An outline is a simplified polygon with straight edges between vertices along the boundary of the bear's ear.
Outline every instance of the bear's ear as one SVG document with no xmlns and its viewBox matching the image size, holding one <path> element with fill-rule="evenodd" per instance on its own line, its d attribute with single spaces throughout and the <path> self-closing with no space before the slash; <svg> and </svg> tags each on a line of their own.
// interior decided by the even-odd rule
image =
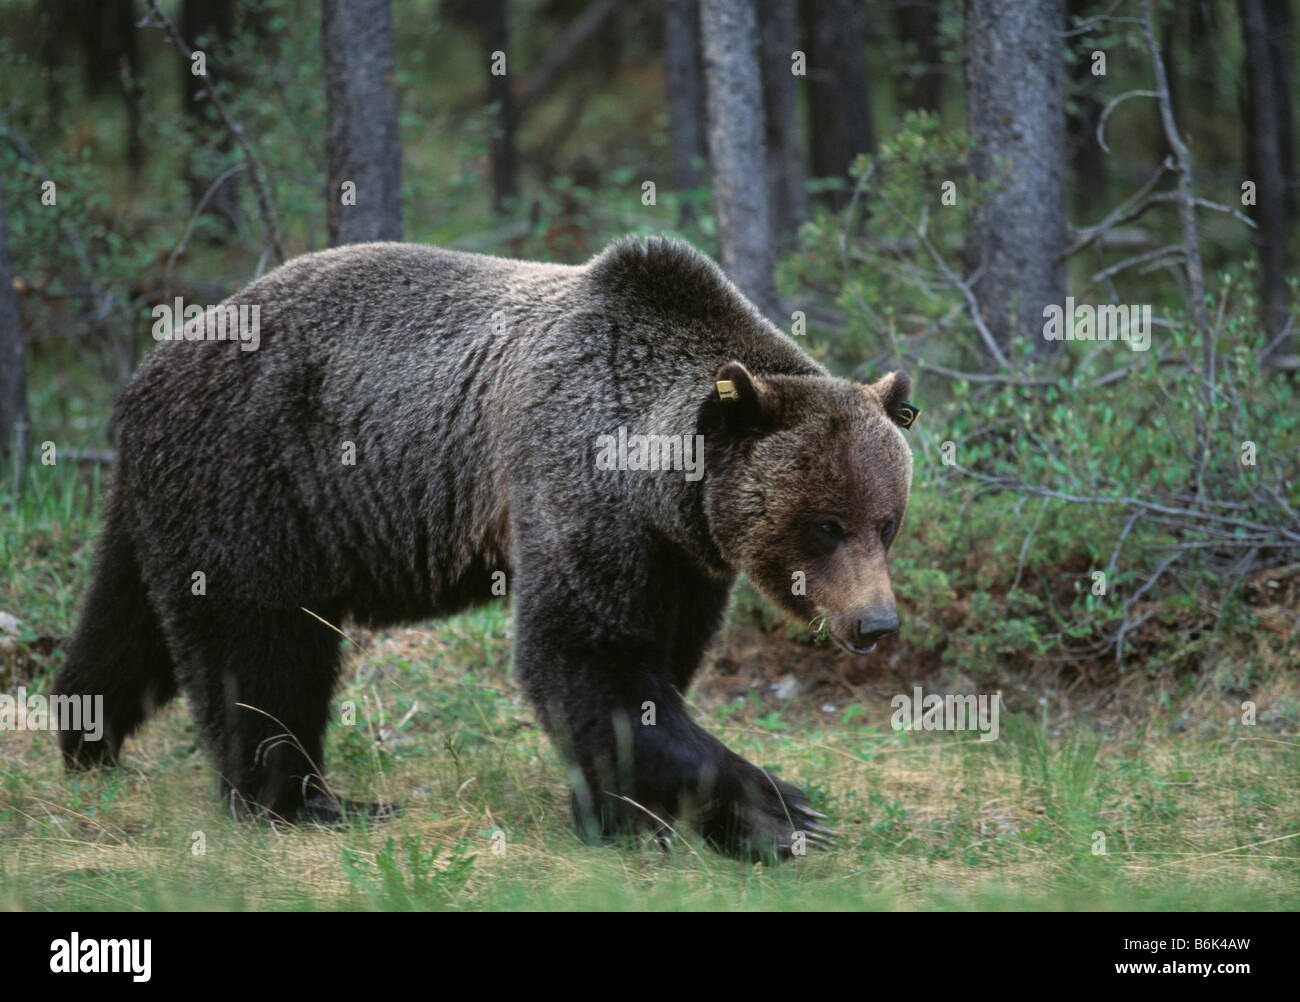
<svg viewBox="0 0 1300 1002">
<path fill-rule="evenodd" d="M 754 376 L 739 361 L 730 361 L 720 367 L 715 377 L 712 399 L 718 403 L 726 428 L 736 435 L 761 435 L 771 430 L 779 416 L 780 400 L 778 391 L 769 384 Z"/>
<path fill-rule="evenodd" d="M 919 415 L 921 410 L 907 400 L 912 387 L 909 374 L 902 369 L 890 373 L 867 387 L 878 398 L 885 412 L 894 423 L 905 429 L 910 428 Z"/>
</svg>

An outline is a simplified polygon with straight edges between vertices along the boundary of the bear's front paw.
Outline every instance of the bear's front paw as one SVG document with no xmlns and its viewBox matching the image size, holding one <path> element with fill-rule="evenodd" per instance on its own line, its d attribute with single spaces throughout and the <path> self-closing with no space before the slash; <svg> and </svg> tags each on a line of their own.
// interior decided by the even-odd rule
<svg viewBox="0 0 1300 1002">
<path fill-rule="evenodd" d="M 819 824 L 827 817 L 809 807 L 806 795 L 799 789 L 745 762 L 745 769 L 734 785 L 739 788 L 731 797 L 715 802 L 699 821 L 700 831 L 713 846 L 727 855 L 752 862 L 777 860 L 803 854 L 808 847 L 833 849 L 835 833 Z"/>
</svg>

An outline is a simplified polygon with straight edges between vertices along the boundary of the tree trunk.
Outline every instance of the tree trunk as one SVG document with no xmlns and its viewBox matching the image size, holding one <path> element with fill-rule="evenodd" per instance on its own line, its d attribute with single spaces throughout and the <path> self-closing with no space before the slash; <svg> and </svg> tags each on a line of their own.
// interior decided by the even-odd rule
<svg viewBox="0 0 1300 1002">
<path fill-rule="evenodd" d="M 508 50 L 508 24 L 506 0 L 486 0 L 480 11 L 480 33 L 486 62 L 488 103 L 493 109 L 493 125 L 489 147 L 494 212 L 503 212 L 518 195 L 516 151 L 515 147 L 516 113 L 508 75 L 499 61 Z M 508 60 L 503 67 L 508 69 Z"/>
<path fill-rule="evenodd" d="M 1064 303 L 1064 72 L 1061 34 L 1063 26 L 1062 0 L 965 0 L 965 94 L 967 127 L 976 144 L 969 161 L 972 172 L 978 181 L 996 180 L 998 187 L 973 222 L 967 241 L 968 268 L 984 267 L 975 290 L 985 322 L 1000 345 L 1007 346 L 1014 337 L 1034 339 L 1037 351 L 1044 352 L 1060 343 L 1043 339 L 1044 306 Z M 1011 166 L 1005 177 L 995 163 L 1004 157 Z"/>
<path fill-rule="evenodd" d="M 1095 50 L 1087 35 L 1079 35 L 1065 40 L 1074 49 L 1075 61 L 1069 73 L 1074 109 L 1067 117 L 1066 130 L 1067 155 L 1073 174 L 1073 212 L 1081 223 L 1096 221 L 1107 202 L 1108 175 L 1105 154 L 1097 140 L 1096 132 L 1103 106 L 1098 97 L 1100 82 L 1107 78 L 1094 76 L 1091 53 Z M 1101 13 L 1106 9 L 1093 0 L 1068 0 L 1067 9 L 1071 19 Z"/>
<path fill-rule="evenodd" d="M 57 132 L 62 125 L 66 97 L 61 90 L 66 81 L 60 78 L 65 61 L 80 59 L 86 95 L 94 95 L 110 89 L 122 93 L 127 117 L 127 147 L 128 163 L 134 176 L 142 165 L 141 104 L 139 38 L 134 0 L 100 0 L 93 4 L 69 0 L 35 0 L 36 36 L 40 41 L 33 55 L 39 56 L 44 78 L 44 96 L 49 122 Z"/>
<path fill-rule="evenodd" d="M 44 80 L 44 94 L 49 122 L 55 129 L 62 131 L 64 127 L 63 116 L 66 103 L 59 74 L 66 49 L 63 39 L 68 29 L 68 19 L 67 0 L 40 0 L 37 16 L 38 30 L 41 39 L 40 56 Z"/>
<path fill-rule="evenodd" d="M 939 113 L 943 78 L 942 55 L 939 39 L 939 0 L 898 0 L 896 14 L 899 38 L 910 50 L 908 71 L 902 82 L 901 93 L 903 104 L 909 109 Z"/>
<path fill-rule="evenodd" d="M 8 476 L 14 494 L 20 489 L 28 451 L 30 421 L 27 402 L 23 336 L 18 305 L 13 286 L 13 266 L 9 251 L 3 189 L 0 187 L 0 476 Z"/>
<path fill-rule="evenodd" d="M 184 110 L 190 118 L 192 145 L 187 153 L 185 169 L 193 206 L 200 203 L 221 173 L 221 169 L 213 162 L 227 158 L 233 147 L 233 141 L 221 124 L 205 96 L 209 82 L 232 80 L 236 71 L 230 62 L 221 58 L 234 32 L 233 0 L 183 0 L 177 27 L 186 43 L 205 54 L 205 76 L 194 75 L 191 62 L 183 58 L 180 67 Z M 239 203 L 237 177 L 225 178 L 217 190 L 207 197 L 204 213 L 221 219 L 227 231 L 233 233 L 242 230 L 244 222 Z"/>
<path fill-rule="evenodd" d="M 570 69 L 581 59 L 589 55 L 589 47 L 599 39 L 605 51 L 599 56 L 591 54 L 594 59 L 607 60 L 610 52 L 616 48 L 619 37 L 610 27 L 611 18 L 619 11 L 622 0 L 594 0 L 565 28 L 555 40 L 540 66 L 530 74 L 516 103 L 518 109 L 525 112 L 552 94 L 558 82 L 568 79 Z M 620 65 L 616 58 L 611 65 Z"/>
<path fill-rule="evenodd" d="M 1222 29 L 1219 23 L 1220 17 L 1212 3 L 1198 2 L 1186 5 L 1185 13 L 1188 23 L 1190 69 L 1188 73 L 1188 84 L 1197 95 L 1197 104 L 1208 109 L 1216 108 L 1221 84 L 1219 68 L 1219 53 L 1215 50 L 1221 46 Z"/>
<path fill-rule="evenodd" d="M 118 0 L 113 6 L 118 22 L 118 31 L 123 39 L 123 51 L 117 71 L 116 79 L 122 94 L 127 120 L 127 151 L 128 165 L 133 179 L 137 178 L 143 165 L 144 155 L 142 133 L 142 106 L 144 97 L 141 79 L 142 68 L 138 48 L 139 32 L 135 29 L 136 17 L 133 0 Z"/>
<path fill-rule="evenodd" d="M 138 32 L 135 27 L 137 19 L 133 0 L 113 0 L 97 5 L 96 17 L 83 22 L 83 30 L 88 32 L 84 41 L 86 51 L 98 51 L 105 64 L 100 71 L 105 75 L 102 83 L 109 84 L 122 95 L 127 119 L 127 157 L 132 176 L 137 177 L 143 162 L 143 148 L 141 130 L 141 106 L 143 95 L 140 79 L 141 67 L 138 49 Z"/>
<path fill-rule="evenodd" d="M 322 0 L 322 33 L 326 95 L 327 211 L 331 245 L 401 239 L 401 154 L 394 75 L 392 16 L 389 0 Z"/>
<path fill-rule="evenodd" d="M 1288 243 L 1291 216 L 1285 162 L 1292 161 L 1289 95 L 1281 89 L 1289 82 L 1285 68 L 1288 55 L 1284 22 L 1270 17 L 1262 0 L 1238 0 L 1244 42 L 1249 170 L 1257 185 L 1257 208 L 1252 214 L 1258 221 L 1256 241 L 1261 264 L 1263 321 L 1270 340 L 1284 330 L 1290 310 L 1289 293 L 1286 282 L 1289 267 Z M 1274 350 L 1280 355 L 1292 352 L 1293 334 Z M 1281 38 L 1271 35 L 1281 28 Z"/>
<path fill-rule="evenodd" d="M 714 193 L 722 267 L 745 295 L 770 319 L 781 315 L 773 279 L 774 256 L 766 180 L 762 88 L 757 56 L 758 34 L 754 0 L 701 0 L 701 29 L 707 87 L 709 149 L 714 178 Z"/>
<path fill-rule="evenodd" d="M 1292 12 L 1288 4 L 1265 4 L 1265 16 L 1269 26 L 1269 38 L 1277 105 L 1276 119 L 1279 140 L 1280 166 L 1286 186 L 1286 204 L 1289 221 L 1294 221 L 1300 213 L 1300 174 L 1297 173 L 1292 88 L 1292 65 L 1291 58 L 1294 42 L 1291 31 Z"/>
<path fill-rule="evenodd" d="M 665 55 L 665 86 L 668 109 L 672 185 L 678 193 L 699 188 L 703 181 L 699 164 L 706 157 L 701 112 L 703 104 L 703 84 L 701 79 L 699 17 L 697 0 L 664 0 L 663 11 Z M 685 221 L 694 217 L 689 205 L 683 205 L 682 217 Z"/>
<path fill-rule="evenodd" d="M 788 247 L 795 245 L 798 226 L 808 217 L 808 208 L 795 76 L 792 71 L 792 58 L 798 46 L 797 23 L 794 0 L 758 0 L 757 9 L 760 33 L 761 74 L 763 83 L 769 196 L 774 234 L 777 244 Z"/>
<path fill-rule="evenodd" d="M 803 0 L 802 13 L 807 60 L 808 100 L 810 127 L 811 172 L 814 177 L 846 179 L 842 189 L 829 191 L 823 196 L 828 205 L 839 209 L 851 198 L 846 174 L 857 155 L 875 150 L 866 57 L 866 19 L 856 0 Z"/>
</svg>

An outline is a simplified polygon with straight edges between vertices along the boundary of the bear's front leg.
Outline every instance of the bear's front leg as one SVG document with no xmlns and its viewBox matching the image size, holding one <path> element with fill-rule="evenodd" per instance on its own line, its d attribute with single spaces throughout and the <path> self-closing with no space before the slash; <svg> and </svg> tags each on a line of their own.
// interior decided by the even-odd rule
<svg viewBox="0 0 1300 1002">
<path fill-rule="evenodd" d="M 616 635 L 600 624 L 559 610 L 525 593 L 517 603 L 516 673 L 569 767 L 578 832 L 589 838 L 607 838 L 634 831 L 659 831 L 682 822 L 692 823 L 717 851 L 748 861 L 786 858 L 804 846 L 829 847 L 831 833 L 819 824 L 825 817 L 810 808 L 803 792 L 752 765 L 691 721 L 675 687 L 664 644 L 648 633 Z"/>
</svg>

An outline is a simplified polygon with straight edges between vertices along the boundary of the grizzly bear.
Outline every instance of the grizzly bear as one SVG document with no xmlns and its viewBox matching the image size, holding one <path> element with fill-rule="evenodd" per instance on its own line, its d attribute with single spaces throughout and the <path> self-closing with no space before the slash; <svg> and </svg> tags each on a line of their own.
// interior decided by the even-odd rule
<svg viewBox="0 0 1300 1002">
<path fill-rule="evenodd" d="M 742 571 L 773 603 L 805 623 L 816 621 L 846 650 L 862 655 L 899 627 L 885 559 L 907 506 L 913 458 L 900 429 L 912 423 L 908 374 L 896 371 L 868 386 L 833 377 L 762 316 L 709 259 L 684 243 L 661 239 L 619 240 L 583 266 L 532 263 L 396 243 L 357 244 L 298 257 L 254 282 L 224 305 L 259 307 L 256 340 L 219 340 L 198 320 L 150 353 L 124 392 L 115 418 L 120 455 L 91 587 L 56 692 L 104 696 L 105 735 L 97 743 L 70 729 L 59 736 L 70 769 L 115 762 L 123 741 L 155 710 L 183 690 L 231 805 L 292 821 L 334 822 L 369 808 L 335 799 L 321 781 L 323 739 L 340 662 L 338 624 L 348 619 L 375 627 L 449 615 L 493 598 L 493 582 L 507 581 L 515 616 L 514 667 L 523 689 L 569 767 L 576 824 L 591 838 L 686 819 L 718 850 L 749 860 L 788 855 L 797 844 L 828 845 L 829 834 L 801 792 L 735 755 L 691 719 L 683 699 Z"/>
</svg>

